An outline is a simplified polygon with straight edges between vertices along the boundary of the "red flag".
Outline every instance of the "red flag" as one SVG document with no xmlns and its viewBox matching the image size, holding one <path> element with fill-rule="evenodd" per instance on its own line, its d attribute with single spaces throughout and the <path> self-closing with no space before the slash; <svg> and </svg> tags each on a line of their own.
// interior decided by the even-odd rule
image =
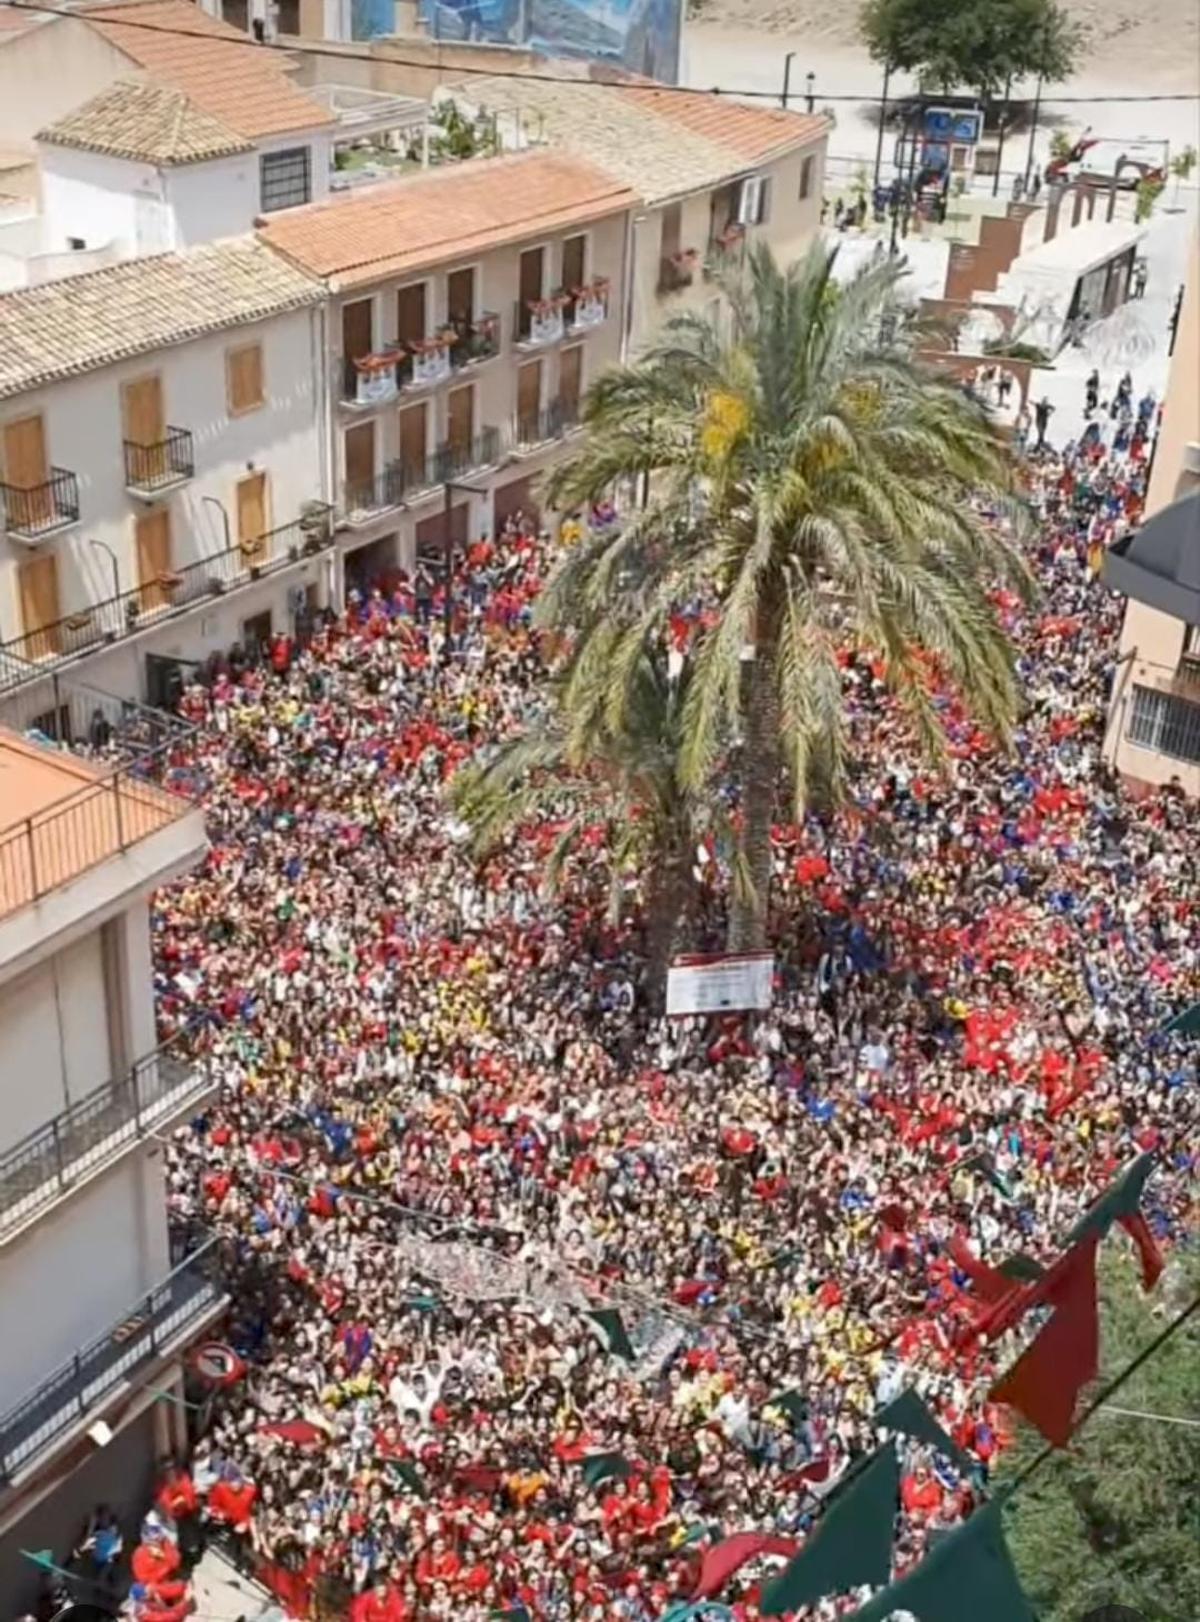
<svg viewBox="0 0 1200 1622">
<path fill-rule="evenodd" d="M 706 1551 L 703 1558 L 693 1598 L 710 1597 L 720 1592 L 733 1574 L 748 1561 L 758 1555 L 773 1554 L 790 1560 L 799 1548 L 795 1540 L 753 1532 L 742 1532 L 734 1535 Z"/>
<path fill-rule="evenodd" d="M 1139 1210 L 1118 1219 L 1138 1249 L 1141 1266 L 1143 1288 L 1148 1291 L 1156 1284 L 1164 1269 L 1164 1260 L 1143 1214 Z"/>
<path fill-rule="evenodd" d="M 1054 1311 L 1048 1323 L 1005 1376 L 989 1391 L 990 1398 L 1015 1406 L 1055 1446 L 1064 1447 L 1070 1438 L 1079 1391 L 1098 1374 L 1099 1328 L 1095 1266 L 1099 1236 L 1094 1234 L 1075 1245 L 1044 1280 L 1031 1287 Z"/>
<path fill-rule="evenodd" d="M 327 1440 L 326 1435 L 317 1425 L 305 1420 L 267 1423 L 259 1427 L 260 1433 L 292 1442 L 301 1447 L 319 1446 Z"/>
<path fill-rule="evenodd" d="M 969 1277 L 980 1297 L 991 1303 L 997 1303 L 1018 1289 L 1017 1281 L 982 1262 L 973 1255 L 962 1236 L 956 1233 L 951 1239 L 948 1247 L 950 1255 L 956 1266 Z"/>
</svg>

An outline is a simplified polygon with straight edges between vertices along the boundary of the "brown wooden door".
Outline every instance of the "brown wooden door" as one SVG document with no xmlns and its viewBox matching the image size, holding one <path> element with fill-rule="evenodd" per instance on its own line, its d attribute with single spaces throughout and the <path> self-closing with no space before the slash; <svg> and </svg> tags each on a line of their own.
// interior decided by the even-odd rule
<svg viewBox="0 0 1200 1622">
<path fill-rule="evenodd" d="M 371 503 L 369 495 L 375 477 L 375 429 L 373 423 L 367 422 L 348 429 L 344 436 L 344 479 L 347 506 L 353 507 Z"/>
<path fill-rule="evenodd" d="M 171 546 L 169 510 L 163 506 L 138 516 L 136 520 L 136 550 L 139 588 L 139 607 L 143 613 L 168 605 L 172 599 L 171 587 L 168 579 L 171 572 Z"/>
<path fill-rule="evenodd" d="M 49 523 L 53 516 L 51 493 L 46 486 L 48 471 L 43 420 L 39 414 L 6 423 L 3 433 L 3 477 L 17 494 L 8 496 L 8 519 L 23 529 L 35 529 Z"/>
<path fill-rule="evenodd" d="M 538 360 L 522 365 L 518 370 L 517 409 L 519 438 L 527 442 L 537 437 L 537 420 L 541 402 L 541 382 L 542 362 Z"/>
<path fill-rule="evenodd" d="M 528 304 L 541 298 L 544 290 L 543 277 L 544 250 L 540 247 L 522 252 L 520 259 L 519 272 L 519 289 L 522 308 L 527 308 Z"/>
<path fill-rule="evenodd" d="M 402 410 L 399 415 L 400 463 L 406 485 L 424 478 L 427 455 L 427 410 L 425 402 Z"/>
<path fill-rule="evenodd" d="M 470 385 L 450 391 L 448 398 L 448 443 L 453 449 L 464 452 L 468 450 L 473 437 L 474 411 L 474 389 Z"/>
<path fill-rule="evenodd" d="M 585 275 L 586 240 L 583 234 L 564 239 L 562 247 L 562 285 L 567 293 L 573 293 L 575 289 L 583 286 Z"/>
<path fill-rule="evenodd" d="M 563 407 L 565 420 L 570 423 L 577 419 L 582 389 L 583 357 L 583 345 L 578 345 L 561 351 L 560 366 L 559 398 Z"/>
<path fill-rule="evenodd" d="M 451 272 L 447 279 L 447 303 L 448 315 L 451 323 L 467 325 L 473 322 L 475 314 L 474 268 L 466 268 Z"/>
<path fill-rule="evenodd" d="M 123 389 L 124 438 L 135 446 L 155 448 L 150 451 L 141 451 L 136 459 L 135 474 L 139 482 L 152 482 L 165 476 L 168 470 L 165 443 L 166 428 L 161 379 L 156 373 L 126 382 Z"/>
<path fill-rule="evenodd" d="M 239 480 L 237 487 L 237 512 L 239 547 L 247 563 L 258 563 L 265 560 L 269 546 L 265 538 L 269 529 L 267 475 L 262 471 Z"/>
<path fill-rule="evenodd" d="M 402 344 L 423 340 L 428 336 L 426 305 L 426 284 L 422 282 L 402 288 L 397 292 L 397 339 Z"/>
<path fill-rule="evenodd" d="M 373 342 L 372 300 L 366 299 L 347 304 L 342 307 L 343 351 L 346 360 L 354 360 L 372 352 Z"/>
<path fill-rule="evenodd" d="M 30 657 L 37 659 L 61 651 L 61 638 L 57 622 L 60 618 L 56 556 L 51 551 L 18 563 L 18 582 L 23 630 L 31 640 L 26 646 Z"/>
</svg>

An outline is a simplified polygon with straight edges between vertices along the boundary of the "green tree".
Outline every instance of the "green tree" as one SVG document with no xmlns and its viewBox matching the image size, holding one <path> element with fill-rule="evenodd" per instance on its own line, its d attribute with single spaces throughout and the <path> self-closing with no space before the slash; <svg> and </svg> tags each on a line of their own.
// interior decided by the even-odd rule
<svg viewBox="0 0 1200 1622">
<path fill-rule="evenodd" d="M 646 922 L 648 978 L 653 989 L 660 986 L 693 897 L 692 870 L 697 842 L 707 823 L 702 800 L 682 786 L 677 772 L 680 726 L 687 676 L 671 679 L 664 648 L 655 646 L 636 661 L 625 702 L 617 716 L 608 714 L 606 692 L 586 664 L 568 660 L 543 713 L 481 763 L 471 763 L 456 774 L 450 788 L 451 804 L 472 828 L 472 852 L 481 859 L 495 849 L 516 826 L 543 818 L 565 824 L 547 865 L 546 882 L 554 886 L 588 825 L 604 825 L 611 857 L 610 911 L 617 916 L 630 872 L 642 875 Z"/>
<path fill-rule="evenodd" d="M 549 476 L 547 499 L 561 510 L 583 505 L 629 474 L 647 481 L 650 498 L 615 537 L 596 537 L 570 550 L 548 584 L 540 609 L 544 621 L 575 630 L 576 666 L 606 688 L 609 716 L 619 715 L 644 648 L 660 636 L 673 604 L 700 599 L 714 610 L 689 655 L 690 677 L 679 721 L 679 781 L 690 795 L 732 774 L 740 806 L 729 943 L 733 950 L 761 948 L 766 939 L 771 824 L 784 803 L 785 775 L 794 815 L 813 797 L 835 800 L 843 787 L 849 749 L 839 652 L 861 644 L 881 653 L 890 685 L 931 757 L 943 752 L 941 713 L 931 700 L 925 656 L 931 656 L 991 734 L 1006 739 L 1018 704 L 1012 654 L 986 593 L 998 576 L 1028 591 L 1025 566 L 978 511 L 981 500 L 1014 511 L 1007 454 L 981 407 L 918 363 L 893 298 L 902 268 L 879 262 L 839 288 L 833 275 L 836 253 L 817 243 L 800 263 L 782 270 L 764 246 L 751 252 L 744 278 L 724 280 L 728 318 L 681 314 L 641 361 L 602 375 L 589 394 L 581 448 Z"/>
<path fill-rule="evenodd" d="M 988 100 L 1010 81 L 1040 77 L 1046 82 L 1059 82 L 1069 76 L 1078 57 L 1082 33 L 1054 0 L 957 0 L 950 6 L 943 0 L 867 0 L 860 14 L 861 30 L 872 56 L 886 66 L 918 75 L 922 83 L 946 94 L 962 84 Z"/>
<path fill-rule="evenodd" d="M 1194 1316 L 1112 1397 L 1112 1405 L 1089 1420 L 1068 1449 L 1054 1455 L 1019 1493 L 1007 1518 L 1008 1540 L 1025 1589 L 1042 1622 L 1074 1622 L 1107 1603 L 1130 1606 L 1149 1622 L 1172 1622 L 1200 1616 L 1200 1444 L 1197 1429 L 1111 1411 L 1116 1408 L 1164 1416 L 1200 1419 L 1200 1318 Z M 1114 1378 L 1163 1327 L 1157 1308 L 1143 1295 L 1129 1254 L 1111 1246 L 1101 1258 L 1101 1381 Z M 1157 1294 L 1161 1296 L 1172 1277 L 1178 1299 L 1164 1314 L 1172 1317 L 1200 1288 L 1200 1260 L 1177 1255 Z M 1015 1447 L 1003 1459 L 998 1483 L 1010 1479 L 1042 1446 L 1042 1437 L 1022 1424 Z"/>
</svg>

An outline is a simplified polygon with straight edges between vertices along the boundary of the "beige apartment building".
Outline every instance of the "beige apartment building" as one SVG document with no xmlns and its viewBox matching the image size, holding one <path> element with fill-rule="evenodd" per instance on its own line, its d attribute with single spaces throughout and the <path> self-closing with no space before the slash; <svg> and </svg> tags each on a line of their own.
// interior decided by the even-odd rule
<svg viewBox="0 0 1200 1622">
<path fill-rule="evenodd" d="M 469 116 L 491 115 L 500 144 L 516 150 L 548 148 L 584 157 L 630 187 L 639 197 L 631 232 L 631 279 L 626 312 L 626 352 L 635 356 L 669 316 L 686 307 L 710 309 L 717 296 L 710 266 L 722 254 L 733 263 L 755 242 L 766 242 L 784 264 L 800 257 L 819 228 L 829 119 L 638 82 L 565 84 L 542 78 L 473 76 L 447 92 Z"/>
<path fill-rule="evenodd" d="M 1200 795 L 1200 364 L 1200 247 L 1193 246 L 1178 324 L 1160 434 L 1155 453 L 1145 519 L 1139 530 L 1113 547 L 1105 560 L 1105 579 L 1128 598 L 1105 748 L 1106 756 L 1131 784 L 1160 785 L 1176 780 L 1190 795 Z"/>
<path fill-rule="evenodd" d="M 543 151 L 466 162 L 277 215 L 261 226 L 260 240 L 327 288 L 326 352 L 332 438 L 332 502 L 339 516 L 338 548 L 347 584 L 365 583 L 393 567 L 410 567 L 415 555 L 440 556 L 448 522 L 455 545 L 487 532 L 514 511 L 536 506 L 536 477 L 560 454 L 579 419 L 582 398 L 592 379 L 621 354 L 633 192 L 614 177 L 562 152 Z"/>
</svg>

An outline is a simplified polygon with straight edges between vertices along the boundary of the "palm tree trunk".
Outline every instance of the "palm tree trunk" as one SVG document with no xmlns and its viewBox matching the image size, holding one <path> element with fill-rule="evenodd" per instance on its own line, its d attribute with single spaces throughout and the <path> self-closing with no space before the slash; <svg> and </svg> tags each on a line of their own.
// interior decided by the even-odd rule
<svg viewBox="0 0 1200 1622">
<path fill-rule="evenodd" d="M 646 901 L 647 941 L 647 984 L 652 1007 L 664 990 L 668 967 L 676 945 L 680 923 L 689 907 L 692 879 L 690 869 L 690 849 L 677 843 L 664 853 L 648 881 Z"/>
<path fill-rule="evenodd" d="M 756 657 L 750 667 L 743 718 L 742 766 L 740 788 L 741 822 L 727 936 L 728 951 L 754 951 L 764 949 L 767 943 L 768 900 L 772 861 L 771 836 L 780 772 L 778 693 L 774 677 L 774 650 L 769 637 L 760 638 Z"/>
</svg>

